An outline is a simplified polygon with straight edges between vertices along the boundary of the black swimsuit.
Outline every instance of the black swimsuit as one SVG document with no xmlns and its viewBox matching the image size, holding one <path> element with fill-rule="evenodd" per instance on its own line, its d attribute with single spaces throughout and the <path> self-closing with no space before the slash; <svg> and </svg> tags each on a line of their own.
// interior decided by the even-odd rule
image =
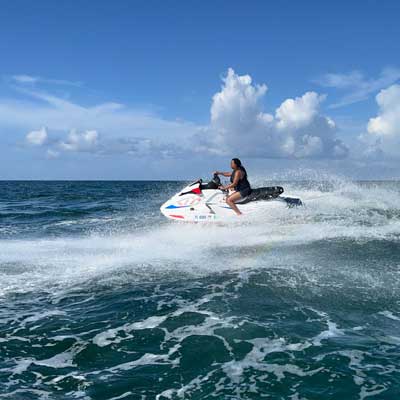
<svg viewBox="0 0 400 400">
<path fill-rule="evenodd" d="M 249 182 L 248 181 L 247 177 L 247 173 L 244 167 L 239 167 L 239 170 L 243 172 L 243 177 L 240 178 L 238 184 L 234 187 L 235 191 L 238 191 L 241 195 L 242 199 L 243 198 L 247 196 L 251 193 L 251 187 Z M 236 171 L 233 171 L 233 172 L 230 179 L 232 184 L 234 180 L 234 176 L 236 172 Z"/>
</svg>

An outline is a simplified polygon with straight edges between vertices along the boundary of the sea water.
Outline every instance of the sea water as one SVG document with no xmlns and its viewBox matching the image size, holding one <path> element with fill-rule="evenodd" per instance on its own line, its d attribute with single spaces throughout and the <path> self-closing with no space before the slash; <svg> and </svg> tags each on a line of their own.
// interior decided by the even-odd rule
<svg viewBox="0 0 400 400">
<path fill-rule="evenodd" d="M 400 182 L 353 182 L 337 179 L 323 181 L 288 182 L 284 185 L 287 192 L 302 199 L 305 207 L 260 212 L 255 218 L 245 216 L 228 225 L 187 224 L 166 220 L 159 212 L 160 205 L 183 186 L 183 182 L 0 182 L 0 398 L 19 399 L 290 399 L 400 399 Z"/>
</svg>

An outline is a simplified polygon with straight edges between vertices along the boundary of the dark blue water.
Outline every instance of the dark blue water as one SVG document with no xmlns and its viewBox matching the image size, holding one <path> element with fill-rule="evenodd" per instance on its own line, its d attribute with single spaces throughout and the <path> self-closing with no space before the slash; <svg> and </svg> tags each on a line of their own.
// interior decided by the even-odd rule
<svg viewBox="0 0 400 400">
<path fill-rule="evenodd" d="M 0 182 L 0 398 L 21 399 L 289 399 L 399 399 L 400 392 L 400 184 L 395 182 L 356 183 L 333 180 L 329 182 L 287 183 L 287 191 L 305 200 L 306 208 L 267 212 L 255 220 L 226 225 L 188 225 L 166 221 L 159 213 L 159 206 L 183 185 L 178 182 Z"/>
</svg>

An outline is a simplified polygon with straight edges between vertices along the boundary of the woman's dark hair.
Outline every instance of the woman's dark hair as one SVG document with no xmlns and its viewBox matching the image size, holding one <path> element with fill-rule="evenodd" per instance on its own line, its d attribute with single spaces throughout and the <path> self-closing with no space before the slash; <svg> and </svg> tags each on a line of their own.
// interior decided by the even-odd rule
<svg viewBox="0 0 400 400">
<path fill-rule="evenodd" d="M 241 161 L 239 161 L 241 160 L 237 158 L 233 158 L 232 160 L 236 165 L 237 167 L 241 167 L 242 165 Z"/>
</svg>

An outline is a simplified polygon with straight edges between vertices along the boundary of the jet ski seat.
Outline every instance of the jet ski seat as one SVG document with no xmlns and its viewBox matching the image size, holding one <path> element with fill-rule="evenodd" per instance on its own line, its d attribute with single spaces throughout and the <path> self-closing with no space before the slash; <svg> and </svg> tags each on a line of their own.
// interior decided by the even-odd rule
<svg viewBox="0 0 400 400">
<path fill-rule="evenodd" d="M 264 187 L 252 189 L 249 195 L 237 201 L 236 204 L 245 204 L 253 201 L 264 200 L 270 200 L 277 197 L 281 195 L 284 191 L 283 187 L 278 186 L 274 186 L 272 187 Z"/>
</svg>

